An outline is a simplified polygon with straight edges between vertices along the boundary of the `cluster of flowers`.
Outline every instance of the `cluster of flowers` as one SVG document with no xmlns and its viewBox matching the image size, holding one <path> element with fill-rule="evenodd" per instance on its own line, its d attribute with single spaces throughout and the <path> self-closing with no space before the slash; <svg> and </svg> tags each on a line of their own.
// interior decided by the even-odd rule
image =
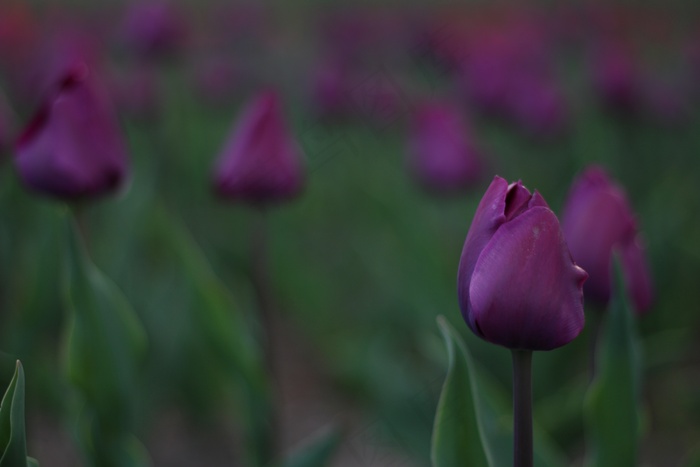
<svg viewBox="0 0 700 467">
<path fill-rule="evenodd" d="M 585 288 L 592 299 L 606 303 L 610 294 L 610 252 L 617 249 L 626 272 L 630 292 L 641 312 L 649 307 L 651 299 L 650 280 L 632 212 L 623 193 L 599 167 L 588 170 L 574 186 L 563 216 L 564 235 L 560 232 L 557 219 L 538 192 L 532 195 L 519 183 L 509 185 L 498 177 L 491 185 L 479 207 L 464 248 L 459 276 L 460 300 L 465 319 L 478 335 L 507 347 L 554 348 L 573 338 L 583 327 L 580 292 L 586 274 L 571 261 L 566 242 L 575 261 L 591 275 Z M 61 51 L 50 54 L 44 97 L 37 112 L 17 138 L 14 160 L 20 177 L 32 190 L 65 199 L 95 198 L 117 190 L 128 177 L 129 167 L 126 145 L 112 103 L 114 96 L 100 76 L 95 44 L 72 36 L 61 43 Z M 470 34 L 439 36 L 433 27 L 426 36 L 429 51 L 456 74 L 474 107 L 523 122 L 536 131 L 563 128 L 568 112 L 553 78 L 553 65 L 537 21 L 521 15 L 503 20 L 511 33 L 502 35 L 475 28 Z M 302 192 L 305 176 L 302 153 L 285 120 L 280 93 L 268 89 L 259 93 L 243 110 L 213 170 L 213 187 L 219 196 L 260 205 L 292 198 Z M 431 190 L 450 193 L 471 185 L 484 174 L 484 158 L 459 107 L 444 99 L 430 99 L 414 108 L 408 145 L 409 166 L 419 182 Z M 348 79 L 366 47 L 373 43 L 371 31 L 393 31 L 392 27 L 369 27 L 366 17 L 354 16 L 327 29 L 328 43 L 334 54 L 333 64 L 316 77 L 314 98 L 324 114 L 340 114 L 347 111 Z M 139 60 L 174 55 L 186 37 L 183 18 L 166 4 L 138 4 L 127 14 L 122 31 L 124 43 Z M 639 82 L 632 57 L 620 44 L 607 41 L 594 56 L 594 83 L 606 105 L 627 113 L 650 99 Z M 0 37 L 22 38 L 29 33 L 31 23 L 18 8 L 11 20 L 0 23 Z M 552 307 L 564 303 L 561 321 L 543 324 Z M 489 312 L 493 307 L 517 310 L 508 318 Z M 1 51 L 4 57 L 24 57 L 21 48 Z M 6 113 L 0 105 L 0 137 L 4 135 Z M 503 326 L 502 319 L 519 322 L 519 326 Z M 540 276 L 539 287 L 532 287 L 531 276 Z M 499 273 L 496 280 L 490 271 L 511 271 L 510 275 Z M 499 330 L 518 329 L 517 335 Z"/>
</svg>

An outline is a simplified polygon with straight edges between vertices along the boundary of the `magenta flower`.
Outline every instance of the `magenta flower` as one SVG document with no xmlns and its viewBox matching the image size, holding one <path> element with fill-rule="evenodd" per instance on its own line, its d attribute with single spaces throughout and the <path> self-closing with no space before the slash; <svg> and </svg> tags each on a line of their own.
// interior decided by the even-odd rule
<svg viewBox="0 0 700 467">
<path fill-rule="evenodd" d="M 408 144 L 409 167 L 417 181 L 427 189 L 438 192 L 449 192 L 458 191 L 469 187 L 482 176 L 482 165 L 478 149 L 476 148 L 470 131 L 457 109 L 448 104 L 435 101 L 423 104 L 413 116 L 411 135 Z"/>
<path fill-rule="evenodd" d="M 637 66 L 631 53 L 620 45 L 611 42 L 600 49 L 593 58 L 592 72 L 593 86 L 595 91 L 603 105 L 614 111 L 626 113 L 637 111 L 639 104 L 640 84 Z"/>
<path fill-rule="evenodd" d="M 557 135 L 565 131 L 569 124 L 570 118 L 568 105 L 563 94 L 557 86 L 552 78 L 541 76 L 536 76 L 531 73 L 524 73 L 514 82 L 508 105 L 509 117 L 521 128 L 533 136 L 546 137 Z"/>
<path fill-rule="evenodd" d="M 575 338 L 583 328 L 584 322 L 582 286 L 587 277 L 586 272 L 574 263 L 569 252 L 556 216 L 538 192 L 531 193 L 519 182 L 508 184 L 506 180 L 497 176 L 490 185 L 477 208 L 462 251 L 458 275 L 458 295 L 463 317 L 474 333 L 488 341 L 511 349 L 530 350 L 550 350 L 566 344 Z"/>
<path fill-rule="evenodd" d="M 591 276 L 584 288 L 586 297 L 605 306 L 610 299 L 612 282 L 611 261 L 613 252 L 618 252 L 628 291 L 638 312 L 644 312 L 650 307 L 653 296 L 650 273 L 646 261 L 645 253 L 638 235 L 635 219 L 625 194 L 619 186 L 613 183 L 601 167 L 595 166 L 586 170 L 572 186 L 562 217 L 562 225 L 573 257 Z"/>
<path fill-rule="evenodd" d="M 182 46 L 186 35 L 185 21 L 169 2 L 158 0 L 138 2 L 132 4 L 126 14 L 122 28 L 123 40 L 131 52 L 138 56 L 146 58 L 158 58 L 169 57 L 178 53 Z"/>
<path fill-rule="evenodd" d="M 280 201 L 292 198 L 299 194 L 304 184 L 304 174 L 301 150 L 287 128 L 279 96 L 275 92 L 268 91 L 260 94 L 243 110 L 216 164 L 214 172 L 214 184 L 216 192 L 224 198 L 241 200 L 257 204 Z"/>
<path fill-rule="evenodd" d="M 15 163 L 21 179 L 31 189 L 44 194 L 64 199 L 93 198 L 112 192 L 120 186 L 129 170 L 126 147 L 115 115 L 105 93 L 89 69 L 85 65 L 70 69 L 65 73 L 18 139 L 15 149 Z"/>
</svg>

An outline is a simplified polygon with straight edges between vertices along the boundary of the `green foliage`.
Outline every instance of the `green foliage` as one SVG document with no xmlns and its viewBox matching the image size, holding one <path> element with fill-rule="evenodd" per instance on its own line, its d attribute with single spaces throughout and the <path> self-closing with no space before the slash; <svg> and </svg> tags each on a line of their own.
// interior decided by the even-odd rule
<svg viewBox="0 0 700 467">
<path fill-rule="evenodd" d="M 595 467 L 632 467 L 637 465 L 640 426 L 639 407 L 640 383 L 640 362 L 635 322 L 632 313 L 619 263 L 615 260 L 614 275 L 615 279 L 613 296 L 610 302 L 607 320 L 597 353 L 597 371 L 586 398 L 585 411 L 588 429 L 587 433 L 589 452 L 588 464 Z"/>
<path fill-rule="evenodd" d="M 255 333 L 252 325 L 241 312 L 227 288 L 215 274 L 202 251 L 185 228 L 161 209 L 158 213 L 158 225 L 161 229 L 159 238 L 169 247 L 178 267 L 183 273 L 194 297 L 192 312 L 207 343 L 211 346 L 223 369 L 229 376 L 239 390 L 241 411 L 245 414 L 250 462 L 254 465 L 266 465 L 271 459 L 271 427 L 269 423 L 272 417 L 272 395 L 267 378 L 262 352 L 255 339 Z"/>
<path fill-rule="evenodd" d="M 433 436 L 432 456 L 434 467 L 474 465 L 486 465 L 492 467 L 507 467 L 513 463 L 512 453 L 513 439 L 511 410 L 494 382 L 489 380 L 483 371 L 479 371 L 462 339 L 443 317 L 439 317 L 438 322 L 448 350 L 448 371 L 438 405 Z M 534 464 L 539 467 L 557 467 L 565 464 L 561 455 L 550 443 L 543 433 L 535 427 Z"/>
<path fill-rule="evenodd" d="M 324 467 L 329 466 L 333 456 L 341 440 L 340 432 L 334 429 L 325 432 L 291 455 L 288 459 L 281 463 L 280 467 Z"/>
<path fill-rule="evenodd" d="M 68 378 L 85 405 L 80 421 L 82 442 L 88 456 L 95 465 L 128 467 L 148 464 L 144 458 L 134 451 L 130 433 L 134 424 L 134 397 L 139 388 L 138 368 L 146 352 L 146 336 L 128 301 L 114 283 L 101 273 L 88 257 L 77 226 L 67 218 L 67 268 L 64 286 L 66 306 L 70 313 L 65 344 L 66 349 L 65 368 Z"/>
<path fill-rule="evenodd" d="M 432 457 L 433 467 L 486 466 L 494 466 L 493 447 L 485 432 L 482 404 L 477 385 L 474 379 L 473 364 L 470 356 L 461 338 L 442 316 L 438 322 L 446 344 L 448 353 L 448 371 L 438 405 L 436 414 L 432 445 Z"/>
<path fill-rule="evenodd" d="M 24 407 L 25 403 L 25 380 L 24 373 L 21 363 L 17 360 L 14 375 L 0 405 L 0 449 L 2 449 L 2 457 L 0 457 L 0 467 L 38 467 L 38 462 L 27 456 Z"/>
</svg>

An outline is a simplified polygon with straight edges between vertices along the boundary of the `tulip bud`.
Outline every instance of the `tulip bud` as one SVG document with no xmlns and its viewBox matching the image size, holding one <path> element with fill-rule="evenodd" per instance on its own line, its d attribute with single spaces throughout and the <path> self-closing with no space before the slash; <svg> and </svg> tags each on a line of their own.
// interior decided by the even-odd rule
<svg viewBox="0 0 700 467">
<path fill-rule="evenodd" d="M 449 105 L 438 102 L 430 102 L 422 105 L 413 116 L 412 131 L 408 149 L 410 169 L 417 180 L 426 188 L 438 192 L 450 192 L 467 188 L 480 178 L 482 166 L 479 154 L 473 143 L 473 138 L 470 134 L 458 110 Z"/>
<path fill-rule="evenodd" d="M 124 20 L 122 33 L 125 44 L 134 54 L 140 57 L 150 59 L 157 59 L 170 57 L 176 54 L 182 46 L 186 34 L 184 21 L 177 11 L 169 3 L 156 0 L 151 2 L 136 2 L 129 9 Z"/>
<path fill-rule="evenodd" d="M 606 305 L 610 299 L 612 279 L 612 253 L 618 251 L 628 291 L 638 312 L 646 311 L 650 306 L 652 299 L 651 278 L 633 214 L 625 194 L 621 188 L 612 182 L 602 168 L 595 166 L 585 171 L 572 186 L 564 210 L 562 226 L 573 257 L 590 274 L 590 278 L 584 288 L 586 297 L 602 305 Z"/>
<path fill-rule="evenodd" d="M 238 199 L 256 204 L 286 200 L 298 195 L 303 186 L 304 176 L 300 149 L 289 132 L 282 111 L 280 99 L 275 92 L 264 92 L 259 95 L 244 109 L 231 134 L 216 164 L 214 175 L 215 190 L 220 196 L 230 199 Z"/>
<path fill-rule="evenodd" d="M 116 117 L 112 110 L 105 92 L 99 87 L 91 70 L 84 65 L 68 70 L 17 140 L 15 150 L 15 163 L 20 177 L 28 187 L 40 193 L 65 199 L 92 198 L 114 191 L 122 182 L 128 170 L 127 152 Z"/>
<path fill-rule="evenodd" d="M 606 48 L 594 57 L 593 68 L 593 87 L 603 105 L 612 111 L 626 113 L 636 111 L 639 105 L 640 84 L 636 65 L 631 55 L 623 48 L 614 44 L 608 44 Z"/>
<path fill-rule="evenodd" d="M 511 349 L 530 350 L 550 350 L 564 345 L 573 340 L 583 328 L 584 322 L 582 286 L 587 277 L 586 272 L 574 263 L 569 252 L 557 219 L 537 190 L 532 195 L 520 182 L 509 184 L 501 177 L 495 177 L 477 208 L 462 251 L 458 275 L 458 296 L 463 317 L 474 333 L 488 341 Z"/>
</svg>

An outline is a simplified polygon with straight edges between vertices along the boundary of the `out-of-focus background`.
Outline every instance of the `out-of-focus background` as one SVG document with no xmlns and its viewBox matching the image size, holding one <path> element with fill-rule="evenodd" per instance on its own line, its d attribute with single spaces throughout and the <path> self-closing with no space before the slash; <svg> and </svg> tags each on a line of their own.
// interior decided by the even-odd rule
<svg viewBox="0 0 700 467">
<path fill-rule="evenodd" d="M 495 174 L 538 190 L 559 214 L 574 176 L 592 163 L 603 165 L 626 190 L 646 245 L 655 285 L 655 305 L 637 321 L 642 335 L 644 369 L 642 458 L 644 465 L 680 465 L 700 437 L 700 293 L 700 199 L 697 180 L 700 173 L 700 15 L 694 2 L 513 2 L 274 2 L 140 2 L 3 0 L 0 4 L 0 332 L 2 388 L 10 380 L 14 358 L 22 359 L 26 372 L 29 453 L 47 466 L 81 465 L 70 430 L 67 389 L 60 370 L 62 332 L 66 314 L 61 305 L 61 230 L 55 217 L 57 202 L 29 193 L 19 181 L 12 165 L 12 141 L 37 109 L 60 68 L 79 57 L 98 69 L 120 114 L 132 162 L 130 182 L 119 195 L 83 206 L 82 216 L 91 233 L 87 246 L 96 264 L 119 285 L 144 324 L 150 341 L 146 366 L 138 390 L 139 434 L 157 466 L 241 465 L 241 421 L 232 408 L 232 397 L 197 325 L 191 291 L 161 239 L 155 211 L 164 208 L 190 231 L 243 314 L 255 315 L 256 300 L 249 276 L 251 236 L 257 213 L 246 204 L 223 202 L 212 194 L 211 169 L 243 105 L 262 89 L 278 89 L 290 127 L 305 155 L 308 180 L 302 196 L 268 210 L 277 404 L 281 411 L 282 451 L 287 452 L 327 425 L 343 426 L 344 437 L 333 466 L 428 466 L 433 415 L 445 372 L 446 354 L 434 320 L 441 313 L 461 331 L 477 361 L 491 379 L 495 397 L 508 402 L 511 370 L 508 351 L 482 342 L 463 323 L 457 302 L 456 273 L 462 245 L 479 199 Z M 581 465 L 585 446 L 581 407 L 587 383 L 586 330 L 571 345 L 535 356 L 534 379 L 535 419 L 570 465 Z M 477 177 L 457 192 L 435 193 L 411 169 L 408 153 L 416 109 L 435 100 L 457 107 L 483 166 Z"/>
</svg>

